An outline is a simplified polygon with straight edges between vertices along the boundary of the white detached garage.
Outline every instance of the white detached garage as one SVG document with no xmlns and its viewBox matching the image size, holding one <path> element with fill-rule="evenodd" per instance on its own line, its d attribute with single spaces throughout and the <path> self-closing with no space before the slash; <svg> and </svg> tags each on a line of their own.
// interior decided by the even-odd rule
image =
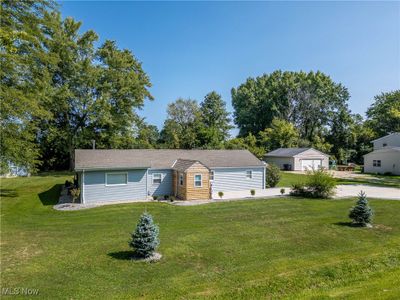
<svg viewBox="0 0 400 300">
<path fill-rule="evenodd" d="M 329 155 L 321 152 L 313 148 L 280 148 L 270 152 L 265 155 L 265 161 L 270 164 L 274 164 L 283 170 L 303 171 L 322 168 L 329 169 Z"/>
</svg>

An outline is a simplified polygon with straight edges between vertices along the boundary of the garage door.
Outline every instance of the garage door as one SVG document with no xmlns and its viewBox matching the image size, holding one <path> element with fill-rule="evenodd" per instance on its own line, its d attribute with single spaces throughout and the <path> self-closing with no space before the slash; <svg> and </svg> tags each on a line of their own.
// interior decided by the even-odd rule
<svg viewBox="0 0 400 300">
<path fill-rule="evenodd" d="M 302 168 L 302 170 L 316 170 L 322 167 L 322 162 L 321 160 L 303 159 L 301 164 Z"/>
</svg>

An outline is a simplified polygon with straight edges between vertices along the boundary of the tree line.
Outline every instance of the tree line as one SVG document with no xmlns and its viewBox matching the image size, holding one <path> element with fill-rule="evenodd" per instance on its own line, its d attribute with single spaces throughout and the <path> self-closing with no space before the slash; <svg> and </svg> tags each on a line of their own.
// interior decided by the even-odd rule
<svg viewBox="0 0 400 300">
<path fill-rule="evenodd" d="M 10 163 L 26 167 L 31 171 L 72 168 L 75 148 L 91 148 L 93 139 L 99 149 L 120 148 L 225 149 L 247 149 L 260 158 L 268 151 L 281 147 L 313 147 L 329 154 L 341 164 L 350 161 L 362 163 L 362 155 L 371 150 L 370 140 L 391 132 L 400 131 L 400 91 L 387 92 L 376 96 L 364 119 L 361 115 L 351 113 L 348 103 L 350 97 L 348 89 L 322 72 L 287 72 L 279 70 L 256 78 L 250 78 L 231 91 L 233 116 L 227 111 L 226 103 L 216 91 L 210 91 L 200 103 L 192 99 L 178 99 L 167 106 L 167 117 L 161 130 L 145 121 L 138 113 L 146 99 L 153 100 L 150 90 L 151 82 L 140 62 L 131 51 L 119 48 L 115 41 L 108 40 L 98 44 L 99 36 L 92 30 L 81 32 L 81 23 L 71 18 L 62 18 L 56 3 L 44 0 L 36 1 L 12 1 L 6 0 L 1 2 L 0 36 L 1 62 L 1 125 L 1 172 L 6 173 Z M 239 131 L 238 137 L 231 137 L 229 133 L 235 123 Z"/>
</svg>

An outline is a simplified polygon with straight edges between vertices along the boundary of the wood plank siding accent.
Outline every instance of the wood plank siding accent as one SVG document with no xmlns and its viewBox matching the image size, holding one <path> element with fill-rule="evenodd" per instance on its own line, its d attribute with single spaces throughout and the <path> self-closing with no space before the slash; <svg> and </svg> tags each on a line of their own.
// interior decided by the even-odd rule
<svg viewBox="0 0 400 300">
<path fill-rule="evenodd" d="M 184 200 L 199 200 L 210 199 L 210 170 L 199 162 L 194 162 L 185 170 L 175 170 L 174 173 L 175 195 L 177 197 Z M 201 175 L 201 187 L 195 186 L 195 175 Z M 183 185 L 180 185 L 179 178 L 183 174 Z"/>
</svg>

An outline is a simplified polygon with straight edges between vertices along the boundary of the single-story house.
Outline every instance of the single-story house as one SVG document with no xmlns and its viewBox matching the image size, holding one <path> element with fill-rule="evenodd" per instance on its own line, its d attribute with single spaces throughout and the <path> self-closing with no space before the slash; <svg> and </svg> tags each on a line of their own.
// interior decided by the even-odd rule
<svg viewBox="0 0 400 300">
<path fill-rule="evenodd" d="M 75 150 L 75 167 L 81 192 L 80 197 L 81 203 L 88 203 L 139 200 L 144 200 L 149 197 L 156 196 L 172 195 L 180 199 L 210 199 L 213 192 L 221 192 L 260 189 L 265 189 L 265 164 L 247 150 L 187 150 L 153 149 L 132 149 L 128 150 Z"/>
<path fill-rule="evenodd" d="M 293 171 L 301 171 L 322 168 L 329 169 L 329 155 L 312 148 L 280 148 L 270 152 L 265 155 L 265 161 L 269 164 L 273 164 L 277 165 L 280 169 L 284 170 Z"/>
<path fill-rule="evenodd" d="M 369 173 L 380 173 L 378 174 L 390 173 L 396 175 L 400 175 L 400 133 L 393 133 L 372 141 L 374 149 L 373 151 L 365 155 L 364 156 L 364 172 Z"/>
</svg>

